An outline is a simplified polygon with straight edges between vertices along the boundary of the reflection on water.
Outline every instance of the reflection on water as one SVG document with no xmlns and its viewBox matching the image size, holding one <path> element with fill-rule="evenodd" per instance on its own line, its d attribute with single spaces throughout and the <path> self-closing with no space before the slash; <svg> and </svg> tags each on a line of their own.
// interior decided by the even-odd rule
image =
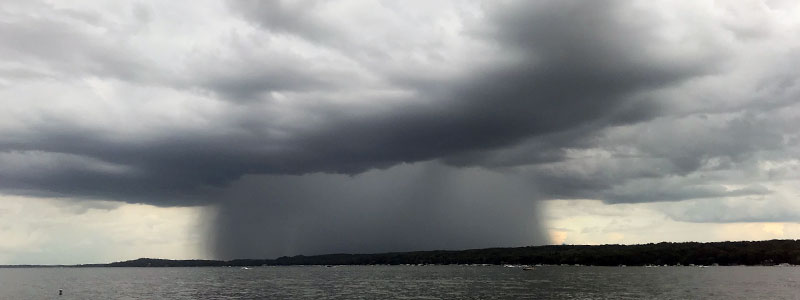
<svg viewBox="0 0 800 300">
<path fill-rule="evenodd" d="M 493 266 L 340 266 L 331 268 L 312 266 L 293 266 L 289 267 L 219 268 L 72 268 L 0 269 L 0 299 L 265 299 L 537 299 L 755 299 L 796 299 L 800 286 L 800 267 L 663 267 L 655 268 L 633 267 L 538 267 L 531 271 Z M 64 296 L 58 296 L 58 289 L 64 289 Z"/>
</svg>

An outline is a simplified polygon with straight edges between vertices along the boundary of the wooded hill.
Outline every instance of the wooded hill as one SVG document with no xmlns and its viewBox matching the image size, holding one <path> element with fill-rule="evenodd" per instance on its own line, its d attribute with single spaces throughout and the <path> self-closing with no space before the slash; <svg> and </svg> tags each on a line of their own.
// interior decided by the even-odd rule
<svg viewBox="0 0 800 300">
<path fill-rule="evenodd" d="M 557 245 L 504 248 L 495 248 L 454 251 L 425 251 L 367 254 L 329 254 L 325 255 L 281 257 L 276 259 L 240 259 L 227 261 L 211 260 L 171 260 L 142 258 L 135 260 L 105 264 L 81 265 L 76 267 L 188 267 L 211 266 L 314 265 L 431 264 L 571 264 L 606 266 L 626 265 L 630 266 L 651 265 L 713 265 L 770 265 L 784 263 L 800 265 L 800 240 L 771 240 L 764 241 L 720 242 L 700 243 L 694 242 L 672 243 L 667 242 L 635 245 Z"/>
</svg>

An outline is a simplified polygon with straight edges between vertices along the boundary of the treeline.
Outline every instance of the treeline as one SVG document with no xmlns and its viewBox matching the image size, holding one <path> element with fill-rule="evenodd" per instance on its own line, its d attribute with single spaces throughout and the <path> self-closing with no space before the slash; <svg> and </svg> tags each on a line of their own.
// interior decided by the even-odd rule
<svg viewBox="0 0 800 300">
<path fill-rule="evenodd" d="M 169 267 L 295 265 L 359 265 L 382 264 L 394 265 L 403 264 L 573 264 L 605 266 L 626 265 L 630 266 L 651 265 L 713 265 L 768 265 L 784 263 L 800 265 L 800 240 L 771 240 L 769 241 L 757 241 L 697 243 L 696 242 L 672 243 L 667 242 L 635 245 L 560 245 L 479 249 L 456 251 L 426 251 L 368 254 L 332 254 L 326 255 L 281 257 L 276 259 L 242 259 L 226 261 L 208 260 L 187 260 L 141 259 L 97 265 L 80 265 L 84 267 Z"/>
</svg>

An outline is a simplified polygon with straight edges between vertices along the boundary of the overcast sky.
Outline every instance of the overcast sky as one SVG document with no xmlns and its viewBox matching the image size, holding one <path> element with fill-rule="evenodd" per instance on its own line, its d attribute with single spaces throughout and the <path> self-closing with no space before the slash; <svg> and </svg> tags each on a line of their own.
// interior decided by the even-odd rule
<svg viewBox="0 0 800 300">
<path fill-rule="evenodd" d="M 794 1 L 260 1 L 10 1 L 0 3 L 0 202 L 0 263 L 84 263 L 148 257 L 183 258 L 239 258 L 321 253 L 453 249 L 557 243 L 624 243 L 791 238 L 800 237 L 800 141 L 797 130 L 800 126 L 800 6 Z"/>
</svg>

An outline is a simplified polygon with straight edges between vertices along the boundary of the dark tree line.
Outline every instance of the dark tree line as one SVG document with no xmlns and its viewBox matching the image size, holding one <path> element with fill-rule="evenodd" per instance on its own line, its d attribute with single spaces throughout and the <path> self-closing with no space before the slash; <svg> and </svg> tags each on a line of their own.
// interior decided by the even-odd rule
<svg viewBox="0 0 800 300">
<path fill-rule="evenodd" d="M 607 266 L 627 265 L 631 266 L 650 265 L 713 265 L 767 265 L 785 263 L 800 265 L 800 240 L 771 240 L 759 241 L 697 243 L 693 242 L 675 243 L 666 242 L 635 245 L 557 245 L 508 248 L 495 248 L 452 251 L 423 251 L 373 254 L 330 254 L 326 255 L 281 257 L 276 259 L 240 259 L 227 261 L 207 260 L 186 260 L 143 259 L 106 264 L 80 265 L 86 267 L 168 267 L 233 266 L 292 265 L 359 265 L 382 264 L 394 265 L 401 264 L 572 264 Z"/>
</svg>

